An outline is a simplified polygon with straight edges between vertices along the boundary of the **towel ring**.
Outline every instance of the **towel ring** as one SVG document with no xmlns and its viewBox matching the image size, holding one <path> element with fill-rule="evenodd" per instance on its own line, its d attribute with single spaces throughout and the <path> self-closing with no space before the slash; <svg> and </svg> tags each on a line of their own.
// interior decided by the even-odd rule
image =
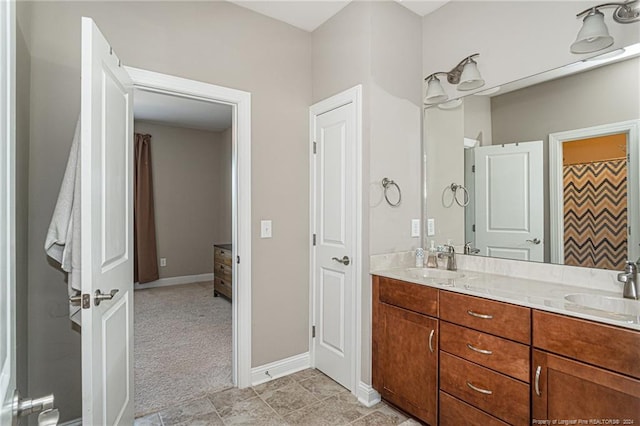
<svg viewBox="0 0 640 426">
<path fill-rule="evenodd" d="M 397 183 L 385 177 L 382 181 L 382 185 L 384 189 L 384 195 L 385 199 L 390 206 L 395 207 L 399 206 L 401 202 L 402 195 L 401 194 L 401 190 Z M 396 202 L 395 203 L 391 202 L 388 196 L 388 191 L 390 187 L 395 187 L 398 193 L 398 198 Z"/>
<path fill-rule="evenodd" d="M 455 201 L 459 206 L 464 207 L 468 206 L 468 205 L 470 201 L 468 190 L 463 185 L 459 185 L 455 183 L 450 184 L 450 188 L 453 193 L 454 197 L 453 197 Z M 461 202 L 458 197 L 458 191 L 460 188 L 463 192 L 463 201 Z"/>
</svg>

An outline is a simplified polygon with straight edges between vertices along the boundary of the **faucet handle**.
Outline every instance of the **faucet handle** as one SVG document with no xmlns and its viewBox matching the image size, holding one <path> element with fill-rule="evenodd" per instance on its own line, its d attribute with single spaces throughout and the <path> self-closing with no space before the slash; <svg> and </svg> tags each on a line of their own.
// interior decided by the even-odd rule
<svg viewBox="0 0 640 426">
<path fill-rule="evenodd" d="M 625 272 L 632 273 L 637 273 L 638 271 L 638 264 L 635 262 L 628 260 L 625 265 Z"/>
</svg>

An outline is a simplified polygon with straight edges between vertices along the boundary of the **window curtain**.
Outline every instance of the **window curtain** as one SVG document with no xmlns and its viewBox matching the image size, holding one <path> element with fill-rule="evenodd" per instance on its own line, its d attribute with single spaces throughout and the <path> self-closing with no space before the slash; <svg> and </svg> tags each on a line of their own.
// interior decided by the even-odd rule
<svg viewBox="0 0 640 426">
<path fill-rule="evenodd" d="M 159 279 L 157 255 L 155 225 L 151 157 L 150 149 L 151 135 L 135 133 L 134 198 L 134 282 L 145 283 Z"/>
</svg>

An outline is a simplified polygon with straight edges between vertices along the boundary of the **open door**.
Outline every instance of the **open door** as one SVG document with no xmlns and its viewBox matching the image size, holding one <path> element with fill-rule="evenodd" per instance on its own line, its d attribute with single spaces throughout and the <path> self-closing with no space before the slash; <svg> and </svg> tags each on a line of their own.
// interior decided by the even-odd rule
<svg viewBox="0 0 640 426">
<path fill-rule="evenodd" d="M 482 255 L 510 259 L 542 262 L 544 258 L 544 209 L 543 186 L 543 141 L 529 142 L 479 147 L 475 148 L 476 247 Z"/>
<path fill-rule="evenodd" d="M 133 89 L 131 80 L 112 48 L 90 18 L 82 18 L 81 113 L 81 221 L 82 354 L 83 425 L 115 425 L 134 424 L 133 393 L 133 151 Z"/>
</svg>

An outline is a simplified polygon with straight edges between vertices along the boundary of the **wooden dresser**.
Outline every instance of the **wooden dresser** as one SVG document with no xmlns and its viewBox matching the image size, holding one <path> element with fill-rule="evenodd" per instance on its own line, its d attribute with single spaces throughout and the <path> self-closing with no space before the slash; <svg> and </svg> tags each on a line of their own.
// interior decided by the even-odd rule
<svg viewBox="0 0 640 426">
<path fill-rule="evenodd" d="M 214 297 L 222 295 L 232 300 L 232 244 L 216 244 L 214 247 Z"/>
</svg>

